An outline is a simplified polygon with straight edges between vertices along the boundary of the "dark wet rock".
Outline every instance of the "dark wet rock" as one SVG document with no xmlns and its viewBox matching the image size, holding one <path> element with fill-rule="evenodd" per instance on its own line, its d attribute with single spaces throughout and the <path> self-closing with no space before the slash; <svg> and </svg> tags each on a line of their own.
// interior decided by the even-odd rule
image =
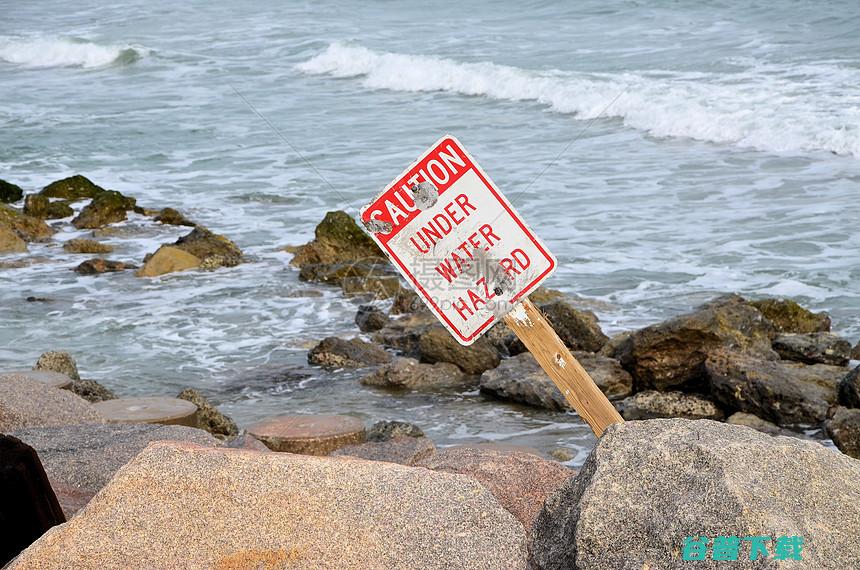
<svg viewBox="0 0 860 570">
<path fill-rule="evenodd" d="M 695 311 L 637 331 L 622 342 L 617 351 L 621 363 L 633 376 L 636 390 L 652 389 L 663 390 L 700 388 L 705 382 L 704 363 L 709 354 L 723 348 L 774 359 L 778 357 L 771 349 L 771 340 L 774 335 L 773 325 L 756 309 L 747 304 L 745 300 L 737 296 L 720 297 Z"/>
<path fill-rule="evenodd" d="M 21 253 L 27 251 L 27 246 L 25 241 L 11 228 L 0 225 L 0 253 Z"/>
<path fill-rule="evenodd" d="M 287 389 L 291 390 L 304 381 L 306 381 L 318 372 L 309 367 L 302 368 L 291 364 L 287 365 L 275 363 L 271 363 L 240 372 L 221 388 L 222 393 L 230 395 L 266 393 L 279 393 Z"/>
<path fill-rule="evenodd" d="M 69 253 L 92 254 L 102 254 L 111 253 L 115 250 L 112 246 L 90 239 L 80 238 L 76 238 L 68 241 L 63 244 L 63 250 Z"/>
<path fill-rule="evenodd" d="M 840 406 L 836 408 L 831 418 L 826 421 L 825 426 L 828 435 L 833 441 L 837 448 L 845 454 L 856 459 L 860 459 L 860 409 L 854 408 L 848 408 Z"/>
<path fill-rule="evenodd" d="M 625 331 L 613 335 L 601 349 L 599 354 L 618 359 L 620 355 L 619 351 L 629 337 L 633 335 L 635 331 Z"/>
<path fill-rule="evenodd" d="M 831 319 L 826 312 L 814 313 L 802 307 L 794 301 L 786 299 L 766 299 L 764 300 L 750 301 L 749 304 L 759 310 L 767 319 L 771 321 L 778 332 L 787 333 L 800 333 L 829 332 L 831 325 Z"/>
<path fill-rule="evenodd" d="M 163 224 L 170 225 L 188 226 L 193 227 L 197 225 L 194 222 L 188 219 L 177 210 L 168 207 L 160 210 L 155 217 L 154 220 Z"/>
<path fill-rule="evenodd" d="M 772 347 L 782 359 L 802 362 L 808 364 L 827 364 L 837 366 L 846 366 L 850 359 L 851 346 L 849 342 L 835 334 L 828 332 L 817 332 L 801 334 L 793 333 L 781 334 L 774 339 Z"/>
<path fill-rule="evenodd" d="M 206 399 L 200 391 L 190 388 L 186 388 L 177 395 L 177 398 L 191 402 L 197 406 L 197 425 L 222 440 L 237 436 L 239 432 L 236 423 L 230 418 L 221 412 Z"/>
<path fill-rule="evenodd" d="M 504 453 L 490 450 L 461 447 L 440 450 L 423 461 L 419 461 L 417 465 L 435 471 L 464 475 L 479 482 L 492 493 L 503 507 L 513 514 L 525 529 L 527 536 L 531 537 L 533 524 L 547 497 L 557 491 L 575 472 L 557 462 L 543 459 L 529 453 L 515 452 Z"/>
<path fill-rule="evenodd" d="M 458 365 L 466 374 L 478 374 L 498 366 L 500 362 L 500 355 L 490 341 L 482 337 L 469 346 L 460 345 L 446 329 L 440 325 L 435 325 L 428 328 L 419 338 L 419 346 L 420 360 L 427 363 L 448 362 Z"/>
<path fill-rule="evenodd" d="M 143 267 L 135 273 L 139 277 L 154 277 L 170 273 L 179 272 L 199 268 L 203 260 L 174 246 L 161 246 L 154 254 L 148 255 L 145 258 Z"/>
<path fill-rule="evenodd" d="M 25 299 L 28 302 L 36 302 L 49 303 L 54 302 L 54 299 L 49 298 L 45 297 L 29 296 Z"/>
<path fill-rule="evenodd" d="M 748 429 L 707 420 L 659 419 L 610 425 L 576 477 L 568 480 L 548 498 L 534 525 L 531 553 L 536 567 L 542 570 L 648 568 L 655 569 L 694 567 L 696 563 L 682 561 L 682 541 L 687 536 L 753 536 L 798 535 L 815 544 L 802 549 L 803 567 L 822 569 L 860 568 L 860 550 L 846 547 L 860 537 L 860 463 L 817 444 L 794 438 L 773 437 Z M 749 569 L 771 567 L 772 559 L 749 562 L 749 547 L 743 543 L 740 560 L 725 567 Z M 701 562 L 707 568 L 717 568 L 719 563 Z"/>
<path fill-rule="evenodd" d="M 424 437 L 424 433 L 417 425 L 407 422 L 392 420 L 376 422 L 367 432 L 367 441 L 387 441 L 395 437 Z"/>
<path fill-rule="evenodd" d="M 61 198 L 67 200 L 76 201 L 86 199 L 92 199 L 107 190 L 95 184 L 85 177 L 81 175 L 75 175 L 64 179 L 53 182 L 41 190 L 40 194 L 50 198 Z"/>
<path fill-rule="evenodd" d="M 838 400 L 840 405 L 851 408 L 860 408 L 860 366 L 857 366 L 842 378 L 839 384 L 838 393 Z"/>
<path fill-rule="evenodd" d="M 350 277 L 343 278 L 340 283 L 343 294 L 348 297 L 361 296 L 371 300 L 381 300 L 393 297 L 401 287 L 399 277 L 393 275 L 388 276 Z"/>
<path fill-rule="evenodd" d="M 493 325 L 487 332 L 485 336 L 493 345 L 500 354 L 505 357 L 515 356 L 528 350 L 523 343 L 503 320 Z"/>
<path fill-rule="evenodd" d="M 72 225 L 78 229 L 91 229 L 100 228 L 106 225 L 126 220 L 128 211 L 133 210 L 136 205 L 136 199 L 125 196 L 117 191 L 107 190 L 98 194 L 72 221 Z"/>
<path fill-rule="evenodd" d="M 410 288 L 402 287 L 395 293 L 390 313 L 393 315 L 408 314 L 424 311 L 429 311 L 426 305 L 415 291 Z"/>
<path fill-rule="evenodd" d="M 64 374 L 73 380 L 80 380 L 80 378 L 75 359 L 70 353 L 62 351 L 51 351 L 41 354 L 33 368 L 35 370 L 40 370 L 60 373 Z"/>
<path fill-rule="evenodd" d="M 307 244 L 298 247 L 294 256 L 290 263 L 295 266 L 300 267 L 309 264 L 330 264 L 374 259 L 387 262 L 385 256 L 375 243 L 357 224 L 353 218 L 343 211 L 334 211 L 327 213 L 324 219 L 315 229 L 315 239 Z"/>
<path fill-rule="evenodd" d="M 388 324 L 390 318 L 383 311 L 376 306 L 372 305 L 361 305 L 358 309 L 355 319 L 355 323 L 362 332 L 371 332 L 380 330 Z"/>
<path fill-rule="evenodd" d="M 214 269 L 220 267 L 232 267 L 238 265 L 242 262 L 243 253 L 237 245 L 222 235 L 216 234 L 201 226 L 197 226 L 188 234 L 180 238 L 175 242 L 174 246 L 200 259 L 202 269 Z"/>
<path fill-rule="evenodd" d="M 362 384 L 370 386 L 389 388 L 399 388 L 415 390 L 452 389 L 463 389 L 473 387 L 476 382 L 475 377 L 466 375 L 458 366 L 447 362 L 440 362 L 432 364 L 421 363 L 414 359 L 406 357 L 396 357 L 392 362 L 381 367 L 361 379 Z"/>
<path fill-rule="evenodd" d="M 590 311 L 582 311 L 575 308 L 566 301 L 561 300 L 539 305 L 540 309 L 552 326 L 562 341 L 572 350 L 591 352 L 597 352 L 604 346 L 609 339 L 601 330 L 596 315 Z"/>
<path fill-rule="evenodd" d="M 637 393 L 616 403 L 617 408 L 625 420 L 637 420 L 663 418 L 705 419 L 720 420 L 724 418 L 723 412 L 711 401 L 699 395 L 693 394 L 687 394 L 678 391 L 664 392 L 651 390 Z"/>
<path fill-rule="evenodd" d="M 333 452 L 331 456 L 346 456 L 375 461 L 381 461 L 412 466 L 430 457 L 437 451 L 433 441 L 425 437 L 417 437 L 397 436 L 384 441 L 371 441 L 359 444 L 345 446 Z"/>
<path fill-rule="evenodd" d="M 860 342 L 858 342 L 854 347 L 852 350 L 851 355 L 851 359 L 854 360 L 860 360 Z"/>
<path fill-rule="evenodd" d="M 0 202 L 7 203 L 13 203 L 22 199 L 23 195 L 23 191 L 19 186 L 1 179 L 0 180 Z"/>
<path fill-rule="evenodd" d="M 87 503 L 113 476 L 120 468 L 132 459 L 151 442 L 165 440 L 189 442 L 213 447 L 219 443 L 206 432 L 198 429 L 181 426 L 165 426 L 153 424 L 120 424 L 90 425 L 30 428 L 14 431 L 15 436 L 35 448 L 44 466 L 52 485 L 57 491 L 66 516 L 70 516 Z"/>
<path fill-rule="evenodd" d="M 119 272 L 133 269 L 137 269 L 137 266 L 118 261 L 99 258 L 94 258 L 80 263 L 74 270 L 77 274 L 90 275 L 114 272 Z"/>
<path fill-rule="evenodd" d="M 438 322 L 432 314 L 425 311 L 400 316 L 398 319 L 393 319 L 382 329 L 373 334 L 373 340 L 389 348 L 396 350 L 402 355 L 416 358 L 420 358 L 419 341 L 425 331 Z"/>
<path fill-rule="evenodd" d="M 55 230 L 46 224 L 43 220 L 26 215 L 19 211 L 11 207 L 4 204 L 0 204 L 0 227 L 4 227 L 15 232 L 22 239 L 26 242 L 32 242 L 45 240 L 54 234 Z"/>
<path fill-rule="evenodd" d="M 119 397 L 113 391 L 94 380 L 88 379 L 79 379 L 73 381 L 71 386 L 68 389 L 82 398 L 87 401 L 93 403 L 116 399 Z"/>
<path fill-rule="evenodd" d="M 530 353 L 523 353 L 514 357 L 503 360 L 497 368 L 483 372 L 480 381 L 481 392 L 503 399 L 553 410 L 566 410 L 571 409 L 563 395 Z M 579 352 L 574 354 L 601 390 L 611 399 L 625 397 L 631 393 L 632 380 L 629 374 L 621 368 L 618 362 L 607 357 Z"/>
<path fill-rule="evenodd" d="M 327 337 L 308 352 L 308 362 L 326 368 L 359 368 L 376 365 L 385 364 L 391 361 L 391 355 L 378 345 L 364 341 L 358 338 L 347 340 L 335 337 Z"/>
<path fill-rule="evenodd" d="M 719 352 L 711 355 L 706 362 L 706 366 L 712 397 L 727 410 L 749 412 L 780 425 L 801 424 L 818 424 L 825 419 L 828 408 L 836 403 L 838 384 L 845 374 L 845 369 L 821 364 L 807 365 L 784 361 L 763 360 L 751 356 L 729 352 Z"/>
<path fill-rule="evenodd" d="M 97 412 L 92 405 L 69 391 L 51 387 L 40 381 L 18 374 L 0 374 L 0 433 L 8 433 L 13 430 L 29 427 L 68 425 L 87 423 L 103 423 L 104 419 Z"/>
<path fill-rule="evenodd" d="M 744 412 L 736 412 L 725 420 L 728 424 L 748 427 L 769 435 L 776 436 L 802 437 L 801 434 L 780 427 L 773 423 L 758 417 L 756 415 Z"/>
</svg>

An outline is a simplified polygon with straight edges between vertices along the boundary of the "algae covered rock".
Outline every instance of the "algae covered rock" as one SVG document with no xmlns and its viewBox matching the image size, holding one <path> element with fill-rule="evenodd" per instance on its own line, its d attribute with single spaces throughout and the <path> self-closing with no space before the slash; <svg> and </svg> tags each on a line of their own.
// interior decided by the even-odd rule
<svg viewBox="0 0 860 570">
<path fill-rule="evenodd" d="M 72 222 L 73 226 L 78 229 L 96 229 L 112 223 L 119 222 L 127 219 L 127 211 L 133 210 L 136 206 L 136 199 L 125 196 L 117 191 L 106 190 L 96 195 Z"/>
<path fill-rule="evenodd" d="M 329 264 L 375 258 L 385 260 L 385 256 L 375 243 L 358 225 L 350 215 L 342 211 L 335 211 L 327 213 L 315 230 L 315 239 L 307 244 L 298 247 L 294 256 L 290 263 L 295 266 L 301 267 L 307 264 Z"/>
<path fill-rule="evenodd" d="M 76 238 L 65 242 L 63 245 L 63 250 L 69 253 L 94 254 L 102 254 L 111 253 L 115 250 L 112 246 L 90 239 L 80 238 Z"/>
<path fill-rule="evenodd" d="M 803 333 L 826 332 L 830 331 L 831 320 L 827 312 L 815 313 L 804 308 L 794 301 L 786 299 L 767 299 L 748 302 L 759 311 L 773 324 L 777 331 L 785 333 Z"/>
<path fill-rule="evenodd" d="M 214 406 L 197 390 L 190 388 L 186 388 L 179 393 L 177 397 L 194 403 L 198 409 L 197 414 L 198 426 L 212 434 L 220 439 L 226 439 L 238 436 L 238 428 L 233 420 L 221 412 Z"/>
<path fill-rule="evenodd" d="M 440 325 L 433 325 L 421 334 L 418 348 L 420 355 L 420 361 L 429 363 L 446 362 L 455 364 L 468 374 L 478 374 L 498 366 L 501 360 L 499 353 L 488 339 L 482 337 L 469 346 L 464 346 L 458 343 L 448 331 Z"/>
<path fill-rule="evenodd" d="M 187 218 L 177 210 L 168 207 L 160 210 L 154 219 L 157 222 L 168 225 L 177 225 L 195 227 L 197 224 Z"/>
<path fill-rule="evenodd" d="M 33 194 L 26 196 L 23 210 L 24 214 L 41 219 L 56 219 L 65 218 L 73 215 L 74 213 L 69 201 L 51 201 L 48 197 L 41 194 Z"/>
<path fill-rule="evenodd" d="M 816 332 L 812 333 L 787 333 L 777 336 L 773 342 L 773 349 L 779 354 L 782 359 L 798 361 L 808 364 L 826 364 L 838 366 L 846 366 L 850 360 L 851 344 L 846 340 L 831 332 Z"/>
<path fill-rule="evenodd" d="M 85 177 L 81 175 L 75 175 L 64 179 L 53 182 L 41 190 L 40 194 L 49 198 L 61 198 L 67 200 L 76 201 L 86 199 L 93 199 L 99 194 L 106 191 L 105 189 L 95 184 Z"/>
<path fill-rule="evenodd" d="M 49 371 L 64 374 L 73 380 L 80 380 L 80 378 L 75 359 L 70 353 L 62 351 L 49 351 L 41 354 L 33 368 L 35 370 Z"/>
<path fill-rule="evenodd" d="M 94 380 L 88 379 L 75 380 L 68 389 L 90 403 L 95 403 L 119 398 L 113 391 Z"/>
<path fill-rule="evenodd" d="M 132 269 L 137 269 L 137 266 L 114 260 L 109 260 L 101 258 L 94 258 L 81 263 L 73 270 L 77 273 L 83 275 L 93 275 L 106 273 L 119 272 Z"/>
<path fill-rule="evenodd" d="M 181 237 L 175 242 L 174 246 L 179 249 L 188 253 L 201 260 L 201 268 L 209 270 L 221 267 L 234 267 L 242 262 L 243 252 L 236 244 L 224 236 L 215 233 L 201 226 L 196 226 L 191 233 Z"/>
<path fill-rule="evenodd" d="M 22 199 L 23 195 L 23 191 L 19 186 L 1 179 L 0 180 L 0 202 L 7 203 L 13 203 Z"/>
<path fill-rule="evenodd" d="M 334 337 L 327 337 L 308 352 L 308 362 L 327 368 L 359 368 L 367 366 L 385 364 L 391 361 L 391 355 L 378 345 L 364 341 L 358 338 L 347 340 Z"/>
<path fill-rule="evenodd" d="M 30 242 L 43 240 L 53 235 L 55 231 L 42 220 L 25 214 L 11 207 L 4 204 L 0 204 L 0 227 L 5 227 L 13 231 L 22 239 L 26 242 Z"/>
</svg>

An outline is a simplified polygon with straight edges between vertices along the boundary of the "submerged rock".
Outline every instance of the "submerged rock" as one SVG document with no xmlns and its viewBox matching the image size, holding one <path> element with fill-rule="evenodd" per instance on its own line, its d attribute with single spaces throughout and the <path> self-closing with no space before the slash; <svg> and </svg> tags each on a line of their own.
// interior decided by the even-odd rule
<svg viewBox="0 0 860 570">
<path fill-rule="evenodd" d="M 487 339 L 482 337 L 469 346 L 462 346 L 442 325 L 432 325 L 420 335 L 418 346 L 421 361 L 429 363 L 446 362 L 455 364 L 468 374 L 478 374 L 498 366 L 501 360 L 499 353 Z"/>
<path fill-rule="evenodd" d="M 582 311 L 575 308 L 566 301 L 560 300 L 538 306 L 560 338 L 571 350 L 591 352 L 598 352 L 606 343 L 610 339 L 601 331 L 596 315 L 590 311 Z"/>
<path fill-rule="evenodd" d="M 104 254 L 111 253 L 115 250 L 111 245 L 105 244 L 92 239 L 76 238 L 65 242 L 63 245 L 63 250 L 69 253 L 92 254 Z"/>
<path fill-rule="evenodd" d="M 827 433 L 839 450 L 847 455 L 856 459 L 860 459 L 860 409 L 854 408 L 846 408 L 841 406 L 836 408 L 831 418 L 826 421 L 825 426 Z"/>
<path fill-rule="evenodd" d="M 214 406 L 197 390 L 190 388 L 186 388 L 177 395 L 177 398 L 189 401 L 197 406 L 197 419 L 198 426 L 222 440 L 231 438 L 237 436 L 239 432 L 236 423 L 230 418 L 221 412 Z"/>
<path fill-rule="evenodd" d="M 360 228 L 353 218 L 343 211 L 335 211 L 327 213 L 315 230 L 315 239 L 307 244 L 298 247 L 294 256 L 290 263 L 295 266 L 300 267 L 309 264 L 329 264 L 376 259 L 387 263 L 386 257 L 371 238 Z"/>
<path fill-rule="evenodd" d="M 801 536 L 806 542 L 802 552 L 803 568 L 830 569 L 860 568 L 860 550 L 853 548 L 860 533 L 860 463 L 815 443 L 793 438 L 773 437 L 747 429 L 707 420 L 662 419 L 610 425 L 576 477 L 568 480 L 547 500 L 535 523 L 531 552 L 535 566 L 541 570 L 637 568 L 686 568 L 697 563 L 682 561 L 684 537 L 735 535 L 741 538 L 740 558 L 725 567 L 750 569 L 783 566 L 773 561 L 774 543 L 767 539 L 768 560 L 750 561 L 750 546 L 743 537 Z M 707 567 L 717 567 L 719 563 L 702 562 Z M 795 567 L 790 560 L 784 567 Z"/>
<path fill-rule="evenodd" d="M 355 318 L 355 322 L 361 332 L 370 332 L 377 331 L 385 327 L 389 321 L 389 317 L 380 309 L 373 305 L 360 305 Z"/>
<path fill-rule="evenodd" d="M 779 354 L 782 359 L 802 362 L 808 364 L 814 364 L 818 363 L 839 366 L 846 366 L 850 359 L 851 346 L 848 341 L 830 332 L 815 332 L 802 334 L 792 333 L 778 335 L 773 342 L 773 349 Z"/>
<path fill-rule="evenodd" d="M 170 273 L 199 268 L 202 260 L 193 255 L 174 246 L 161 246 L 155 253 L 147 257 L 142 268 L 135 273 L 139 277 L 154 277 Z"/>
<path fill-rule="evenodd" d="M 361 379 L 361 383 L 365 385 L 388 388 L 402 388 L 416 390 L 455 389 L 465 389 L 473 386 L 476 382 L 475 378 L 468 376 L 456 365 L 445 362 L 440 362 L 432 364 L 421 363 L 414 359 L 406 357 L 397 357 L 392 362 L 381 367 Z"/>
<path fill-rule="evenodd" d="M 700 388 L 705 382 L 704 363 L 709 354 L 723 348 L 775 359 L 776 355 L 771 349 L 771 340 L 775 333 L 774 327 L 760 312 L 738 296 L 719 297 L 695 311 L 634 332 L 622 342 L 616 351 L 621 363 L 633 376 L 636 390 L 650 389 L 667 390 L 682 388 Z"/>
<path fill-rule="evenodd" d="M 652 390 L 640 392 L 621 401 L 615 405 L 625 420 L 638 420 L 660 418 L 709 419 L 716 420 L 723 419 L 724 413 L 711 401 L 696 394 L 686 394 L 678 391 L 662 392 Z"/>
<path fill-rule="evenodd" d="M 845 374 L 844 368 L 818 364 L 809 366 L 792 362 L 763 360 L 746 355 L 728 352 L 711 354 L 706 364 L 712 396 L 725 407 L 732 410 L 748 412 L 781 425 L 794 424 L 818 424 L 826 418 L 828 408 L 836 402 L 838 384 Z"/>
<path fill-rule="evenodd" d="M 106 225 L 126 220 L 128 211 L 133 210 L 136 206 L 136 199 L 125 196 L 118 191 L 106 190 L 95 196 L 92 200 L 72 221 L 72 225 L 78 229 L 91 229 L 100 228 Z"/>
<path fill-rule="evenodd" d="M 84 275 L 90 275 L 114 272 L 119 272 L 133 269 L 137 269 L 137 266 L 118 261 L 99 258 L 95 258 L 83 262 L 74 269 L 76 273 Z"/>
<path fill-rule="evenodd" d="M 39 370 L 62 373 L 73 380 L 80 380 L 80 378 L 75 359 L 70 353 L 62 351 L 51 351 L 41 354 L 33 368 L 35 370 Z"/>
<path fill-rule="evenodd" d="M 827 313 L 814 313 L 802 307 L 794 301 L 786 299 L 767 299 L 748 302 L 757 309 L 772 323 L 778 332 L 789 333 L 809 333 L 830 331 L 831 319 Z"/>
<path fill-rule="evenodd" d="M 347 340 L 334 337 L 327 337 L 308 352 L 308 362 L 327 368 L 358 368 L 375 365 L 385 364 L 391 361 L 391 355 L 378 345 L 364 341 L 358 338 Z"/>
<path fill-rule="evenodd" d="M 523 528 L 482 485 L 465 477 L 392 464 L 354 459 L 251 452 L 171 443 L 154 443 L 147 448 L 113 478 L 83 512 L 64 525 L 54 528 L 28 548 L 9 570 L 74 568 L 83 570 L 133 566 L 141 568 L 411 568 L 427 570 L 449 568 L 500 569 L 526 568 L 527 553 Z"/>
<path fill-rule="evenodd" d="M 40 194 L 50 198 L 61 198 L 66 200 L 77 201 L 85 199 L 92 199 L 107 190 L 95 184 L 85 177 L 81 175 L 75 175 L 70 177 L 53 182 L 41 190 Z"/>
<path fill-rule="evenodd" d="M 13 203 L 23 199 L 23 191 L 19 186 L 1 179 L 0 180 L 0 202 L 7 203 Z"/>
<path fill-rule="evenodd" d="M 168 207 L 160 210 L 154 219 L 157 222 L 168 225 L 175 225 L 195 227 L 197 224 L 187 218 L 177 210 Z"/>
</svg>

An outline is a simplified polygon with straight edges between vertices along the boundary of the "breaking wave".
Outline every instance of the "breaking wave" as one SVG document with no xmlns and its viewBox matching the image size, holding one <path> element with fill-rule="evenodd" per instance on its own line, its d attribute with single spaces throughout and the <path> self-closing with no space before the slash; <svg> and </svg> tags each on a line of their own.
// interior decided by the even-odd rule
<svg viewBox="0 0 860 570">
<path fill-rule="evenodd" d="M 361 78 L 365 88 L 401 91 L 440 91 L 500 100 L 539 102 L 552 110 L 588 120 L 599 116 L 613 99 L 618 98 L 604 114 L 655 137 L 684 137 L 716 143 L 730 144 L 770 151 L 828 151 L 838 154 L 860 156 L 860 78 L 860 71 L 828 62 L 817 64 L 772 64 L 755 61 L 729 62 L 729 73 L 660 71 L 617 73 L 584 73 L 555 70 L 537 71 L 485 62 L 466 63 L 440 57 L 379 52 L 361 46 L 332 43 L 322 53 L 296 66 L 303 73 L 344 78 Z"/>
<path fill-rule="evenodd" d="M 35 68 L 58 67 L 77 67 L 90 68 L 116 64 L 125 65 L 137 61 L 142 55 L 141 51 L 129 46 L 103 45 L 79 40 L 56 38 L 24 38 L 0 37 L 0 61 Z"/>
</svg>

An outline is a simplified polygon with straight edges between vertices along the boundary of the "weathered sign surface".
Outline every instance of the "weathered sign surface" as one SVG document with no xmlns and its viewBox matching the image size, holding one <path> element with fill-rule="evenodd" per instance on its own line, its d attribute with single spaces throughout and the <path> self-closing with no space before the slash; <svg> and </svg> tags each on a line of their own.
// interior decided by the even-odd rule
<svg viewBox="0 0 860 570">
<path fill-rule="evenodd" d="M 454 137 L 445 135 L 380 193 L 375 200 L 361 210 L 361 218 L 369 232 L 444 325 L 462 345 L 470 345 L 547 278 L 556 267 L 556 259 L 530 229 L 495 185 Z"/>
</svg>

